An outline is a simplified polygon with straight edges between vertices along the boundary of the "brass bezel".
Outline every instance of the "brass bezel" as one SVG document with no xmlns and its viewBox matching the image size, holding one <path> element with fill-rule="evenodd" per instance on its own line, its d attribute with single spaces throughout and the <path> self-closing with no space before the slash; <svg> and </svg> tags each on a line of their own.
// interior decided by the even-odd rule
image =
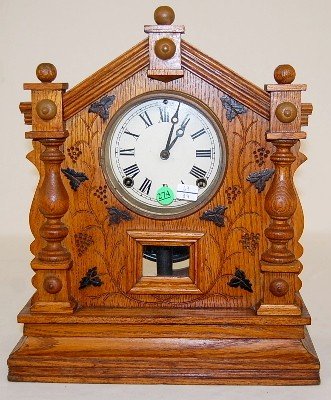
<svg viewBox="0 0 331 400">
<path fill-rule="evenodd" d="M 169 90 L 164 91 L 155 91 L 147 92 L 137 96 L 123 105 L 115 114 L 111 119 L 106 128 L 102 140 L 100 156 L 100 164 L 107 183 L 114 196 L 129 209 L 142 216 L 154 219 L 175 219 L 187 216 L 195 212 L 201 208 L 213 198 L 223 181 L 227 167 L 227 161 L 228 151 L 225 132 L 224 129 L 215 113 L 205 104 L 200 100 L 190 94 Z M 164 98 L 168 97 L 172 99 L 178 99 L 197 109 L 209 120 L 215 131 L 219 140 L 220 152 L 222 156 L 222 161 L 219 165 L 216 175 L 217 179 L 196 202 L 186 204 L 182 206 L 174 208 L 160 207 L 152 207 L 139 202 L 137 199 L 129 195 L 118 181 L 112 170 L 108 149 L 113 137 L 118 122 L 123 115 L 140 103 L 154 99 Z"/>
</svg>

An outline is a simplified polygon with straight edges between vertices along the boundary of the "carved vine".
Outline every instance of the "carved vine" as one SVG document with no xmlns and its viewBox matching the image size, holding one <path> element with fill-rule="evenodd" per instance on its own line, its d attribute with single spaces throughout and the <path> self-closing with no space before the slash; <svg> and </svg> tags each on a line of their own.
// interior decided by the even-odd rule
<svg viewBox="0 0 331 400">
<path fill-rule="evenodd" d="M 251 187 L 246 180 L 248 168 L 265 159 L 266 151 L 261 152 L 264 144 L 249 138 L 251 132 L 258 120 L 254 120 L 247 124 L 244 114 L 248 111 L 245 107 L 232 101 L 227 97 L 223 95 L 222 102 L 226 110 L 226 116 L 229 121 L 238 120 L 240 129 L 232 132 L 229 130 L 229 141 L 239 141 L 239 148 L 237 166 L 234 172 L 235 184 L 228 187 L 225 193 L 229 207 L 240 199 L 234 215 L 233 209 L 225 218 L 224 212 L 228 207 L 220 206 L 223 210 L 216 210 L 219 219 L 218 223 L 224 226 L 224 217 L 226 221 L 224 241 L 220 242 L 217 238 L 212 237 L 220 256 L 219 263 L 220 267 L 203 295 L 189 296 L 182 296 L 179 303 L 177 295 L 150 295 L 147 300 L 141 300 L 141 296 L 127 293 L 122 286 L 123 276 L 126 272 L 124 264 L 116 274 L 111 267 L 113 258 L 118 256 L 122 249 L 123 243 L 120 239 L 113 247 L 107 256 L 108 236 L 113 234 L 113 228 L 108 225 L 111 217 L 120 221 L 128 218 L 120 216 L 116 212 L 111 215 L 107 210 L 112 207 L 105 207 L 105 214 L 101 215 L 96 213 L 91 202 L 91 198 L 96 198 L 108 206 L 106 185 L 95 184 L 96 168 L 99 168 L 92 149 L 99 147 L 93 143 L 99 133 L 96 125 L 97 116 L 81 117 L 81 122 L 86 128 L 86 140 L 79 140 L 71 146 L 90 152 L 90 160 L 89 164 L 82 162 L 88 169 L 89 180 L 83 187 L 86 192 L 86 207 L 75 211 L 72 216 L 86 213 L 94 222 L 84 227 L 80 234 L 92 236 L 89 232 L 98 231 L 103 238 L 103 249 L 94 249 L 95 253 L 102 261 L 107 273 L 101 275 L 107 276 L 107 291 L 95 296 L 88 297 L 104 302 L 108 299 L 115 296 L 122 296 L 140 305 L 164 305 L 169 304 L 181 306 L 187 304 L 200 305 L 206 299 L 221 297 L 227 301 L 243 297 L 224 291 L 215 293 L 215 286 L 219 284 L 223 287 L 229 286 L 235 289 L 233 285 L 240 279 L 241 285 L 245 286 L 244 282 L 245 277 L 239 274 L 244 270 L 239 265 L 235 274 L 225 274 L 226 266 L 235 256 L 246 250 L 253 254 L 256 244 L 252 241 L 248 244 L 243 245 L 243 249 L 231 252 L 228 243 L 232 234 L 237 231 L 241 231 L 241 241 L 244 234 L 250 234 L 241 222 L 248 215 L 259 217 L 259 213 L 245 208 L 249 205 L 245 198 Z M 257 151 L 258 159 L 254 156 L 250 162 L 244 165 L 244 151 L 253 152 Z M 80 254 L 84 253 L 86 245 L 81 245 Z M 229 277 L 238 279 L 229 285 Z M 245 291 L 250 292 L 249 287 L 248 280 Z M 207 264 L 203 266 L 206 270 L 210 268 Z M 117 223 L 113 219 L 112 223 Z"/>
<path fill-rule="evenodd" d="M 258 120 L 254 120 L 245 125 L 244 115 L 248 110 L 239 103 L 227 96 L 223 96 L 221 99 L 223 105 L 226 110 L 226 116 L 229 121 L 235 119 L 239 122 L 240 130 L 233 131 L 228 133 L 228 138 L 233 141 L 233 146 L 235 140 L 239 141 L 238 159 L 235 161 L 237 165 L 236 171 L 237 179 L 236 184 L 227 188 L 225 192 L 229 207 L 240 198 L 240 207 L 231 210 L 227 215 L 226 220 L 227 220 L 224 240 L 220 243 L 216 238 L 212 236 L 214 242 L 220 255 L 220 269 L 206 291 L 210 292 L 224 277 L 230 275 L 222 273 L 234 256 L 239 256 L 243 251 L 247 251 L 253 256 L 258 248 L 259 234 L 249 232 L 242 222 L 246 216 L 250 216 L 260 218 L 260 212 L 249 210 L 250 203 L 246 199 L 248 193 L 251 189 L 251 185 L 246 184 L 247 170 L 255 165 L 261 163 L 263 157 L 263 164 L 269 156 L 270 151 L 265 149 L 264 144 L 257 140 L 250 139 L 250 135 Z M 232 247 L 228 245 L 231 236 L 237 231 L 242 232 L 241 237 L 238 244 L 242 244 L 243 250 L 238 250 L 230 252 Z M 253 153 L 254 159 L 244 164 L 245 152 Z M 236 279 L 240 279 L 240 272 L 237 272 Z M 241 267 L 237 267 L 237 271 L 242 271 Z M 250 292 L 248 284 L 246 291 Z M 269 174 L 269 180 L 272 175 Z M 267 180 L 265 179 L 264 186 Z M 238 282 L 236 280 L 231 282 Z"/>
</svg>

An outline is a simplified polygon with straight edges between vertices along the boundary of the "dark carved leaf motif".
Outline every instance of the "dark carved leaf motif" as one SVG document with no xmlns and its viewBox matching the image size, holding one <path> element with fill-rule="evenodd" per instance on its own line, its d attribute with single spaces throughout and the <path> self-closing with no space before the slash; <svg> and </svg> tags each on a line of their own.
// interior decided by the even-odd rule
<svg viewBox="0 0 331 400">
<path fill-rule="evenodd" d="M 72 169 L 68 168 L 64 169 L 61 169 L 62 172 L 66 177 L 69 180 L 71 188 L 75 191 L 79 188 L 80 184 L 85 181 L 89 179 L 88 178 L 83 172 L 78 172 Z"/>
<path fill-rule="evenodd" d="M 98 274 L 97 267 L 91 267 L 87 272 L 85 276 L 81 279 L 79 289 L 83 289 L 89 286 L 100 287 L 103 283 L 100 278 Z"/>
<path fill-rule="evenodd" d="M 271 178 L 275 171 L 274 169 L 266 169 L 264 170 L 251 173 L 247 178 L 247 182 L 248 181 L 253 184 L 258 191 L 259 193 L 263 191 L 264 190 L 266 185 L 266 181 L 267 181 Z"/>
<path fill-rule="evenodd" d="M 119 224 L 122 220 L 127 221 L 129 221 L 133 219 L 129 212 L 120 210 L 115 207 L 108 207 L 107 210 L 108 210 L 109 218 L 109 225 L 115 224 Z"/>
<path fill-rule="evenodd" d="M 238 268 L 237 267 L 234 275 L 228 283 L 229 286 L 234 288 L 238 288 L 238 287 L 249 292 L 253 292 L 252 288 L 252 284 L 246 276 L 244 271 L 243 271 Z"/>
<path fill-rule="evenodd" d="M 204 212 L 200 218 L 202 220 L 211 221 L 215 223 L 218 227 L 223 227 L 225 226 L 224 221 L 224 214 L 227 208 L 228 207 L 222 206 L 217 206 L 212 210 L 208 210 Z"/>
<path fill-rule="evenodd" d="M 96 113 L 97 114 L 105 121 L 109 118 L 109 109 L 110 107 L 113 103 L 115 99 L 115 95 L 107 95 L 103 97 L 98 101 L 92 103 L 88 110 L 88 112 Z"/>
<path fill-rule="evenodd" d="M 222 104 L 226 111 L 226 117 L 228 121 L 232 121 L 237 115 L 242 114 L 247 112 L 247 108 L 245 106 L 234 99 L 227 95 L 224 95 L 221 99 Z"/>
</svg>

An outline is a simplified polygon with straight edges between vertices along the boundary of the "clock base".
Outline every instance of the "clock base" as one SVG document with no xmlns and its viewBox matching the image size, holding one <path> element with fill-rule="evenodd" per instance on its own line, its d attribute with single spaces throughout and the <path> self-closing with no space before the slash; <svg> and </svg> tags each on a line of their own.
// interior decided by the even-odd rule
<svg viewBox="0 0 331 400">
<path fill-rule="evenodd" d="M 73 316 L 37 315 L 30 314 L 27 307 L 19 316 L 19 320 L 25 322 L 24 336 L 13 351 L 8 360 L 10 381 L 97 383 L 163 384 L 220 384 L 243 385 L 310 385 L 319 383 L 319 362 L 308 333 L 304 326 L 309 318 L 308 314 L 292 317 L 270 317 L 253 315 L 252 310 L 229 311 L 225 310 L 176 310 L 79 310 Z"/>
</svg>

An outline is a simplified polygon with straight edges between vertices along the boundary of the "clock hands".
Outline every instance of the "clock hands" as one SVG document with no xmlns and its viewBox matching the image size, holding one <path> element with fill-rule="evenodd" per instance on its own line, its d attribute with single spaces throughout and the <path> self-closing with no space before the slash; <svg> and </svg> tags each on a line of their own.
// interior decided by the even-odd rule
<svg viewBox="0 0 331 400">
<path fill-rule="evenodd" d="M 180 104 L 179 102 L 177 109 L 175 113 L 171 119 L 172 125 L 167 141 L 165 148 L 161 151 L 160 155 L 161 159 L 165 160 L 169 158 L 170 154 L 170 150 L 174 145 L 178 139 L 178 138 L 183 136 L 187 125 L 190 120 L 191 119 L 187 116 L 185 117 L 181 125 L 176 131 L 176 137 L 171 141 L 175 126 L 178 122 L 179 120 L 178 116 Z"/>
<path fill-rule="evenodd" d="M 167 142 L 165 148 L 161 151 L 160 155 L 161 159 L 165 160 L 169 158 L 170 154 L 169 150 L 170 146 L 170 144 L 174 129 L 175 125 L 177 124 L 179 120 L 178 117 L 180 105 L 181 103 L 179 102 L 177 109 L 174 115 L 172 116 L 171 120 L 172 126 L 170 132 L 168 136 Z"/>
<path fill-rule="evenodd" d="M 189 116 L 186 116 L 181 125 L 177 130 L 176 132 L 176 136 L 172 141 L 169 146 L 168 150 L 170 150 L 174 145 L 178 139 L 178 138 L 183 136 L 185 131 L 185 129 L 187 125 L 190 120 L 191 119 L 187 117 Z"/>
</svg>

